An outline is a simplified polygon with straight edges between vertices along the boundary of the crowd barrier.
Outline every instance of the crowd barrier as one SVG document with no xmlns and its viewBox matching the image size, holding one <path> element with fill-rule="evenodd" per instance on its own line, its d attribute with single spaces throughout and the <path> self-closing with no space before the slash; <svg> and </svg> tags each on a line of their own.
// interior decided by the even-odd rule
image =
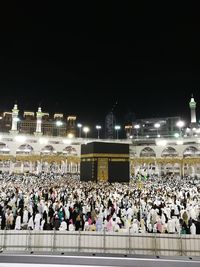
<svg viewBox="0 0 200 267">
<path fill-rule="evenodd" d="M 169 256 L 200 256 L 200 236 L 196 235 L 157 234 L 130 234 L 121 232 L 117 233 L 103 232 L 75 232 L 53 231 L 29 231 L 23 230 L 19 231 L 13 230 L 0 230 L 0 248 L 6 251 L 18 252 L 20 251 L 60 253 L 71 252 L 76 253 L 111 253 L 129 255 L 146 255 Z"/>
</svg>

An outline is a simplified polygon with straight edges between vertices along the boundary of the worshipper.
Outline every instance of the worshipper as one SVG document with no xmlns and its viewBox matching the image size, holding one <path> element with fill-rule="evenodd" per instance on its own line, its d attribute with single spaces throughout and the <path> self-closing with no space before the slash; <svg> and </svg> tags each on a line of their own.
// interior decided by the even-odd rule
<svg viewBox="0 0 200 267">
<path fill-rule="evenodd" d="M 36 230 L 40 230 L 41 216 L 38 210 L 37 213 L 36 213 L 34 221 L 35 225 L 34 229 Z"/>
<path fill-rule="evenodd" d="M 186 177 L 182 179 L 177 179 L 173 176 L 149 176 L 148 181 L 144 180 L 142 188 L 138 188 L 137 180 L 133 179 L 130 181 L 130 185 L 115 183 L 111 184 L 107 183 L 82 182 L 76 177 L 65 175 L 56 174 L 52 172 L 25 175 L 21 174 L 3 174 L 0 186 L 0 205 L 1 229 L 9 228 L 12 229 L 24 229 L 28 223 L 28 229 L 46 230 L 49 229 L 60 229 L 63 218 L 67 225 L 67 230 L 89 230 L 93 228 L 97 231 L 101 231 L 105 228 L 108 232 L 119 231 L 123 231 L 128 232 L 131 228 L 134 220 L 138 220 L 138 232 L 177 233 L 183 233 L 190 234 L 193 222 L 196 227 L 196 234 L 200 234 L 200 214 L 199 210 L 200 196 L 200 189 L 199 182 L 193 183 Z M 21 218 L 21 225 L 19 225 L 19 215 Z M 10 218 L 13 223 L 10 225 Z M 59 217 L 57 222 L 56 215 Z"/>
<path fill-rule="evenodd" d="M 61 223 L 59 229 L 61 231 L 66 231 L 67 229 L 67 224 L 65 220 L 64 219 L 63 217 L 61 220 Z"/>
<path fill-rule="evenodd" d="M 27 226 L 28 222 L 28 211 L 27 206 L 25 206 L 23 212 L 23 220 L 22 221 L 24 226 Z"/>
<path fill-rule="evenodd" d="M 136 219 L 134 219 L 132 224 L 130 228 L 130 233 L 133 234 L 138 234 L 139 232 L 138 220 Z"/>
<path fill-rule="evenodd" d="M 90 227 L 89 222 L 87 221 L 85 221 L 84 227 L 84 231 L 89 231 Z"/>
<path fill-rule="evenodd" d="M 192 235 L 196 235 L 196 227 L 194 223 L 194 220 L 192 220 L 192 223 L 190 227 L 190 232 Z"/>
<path fill-rule="evenodd" d="M 59 215 L 58 217 L 57 211 L 54 217 L 53 224 L 53 226 L 55 230 L 59 230 L 60 224 Z"/>
<path fill-rule="evenodd" d="M 28 228 L 29 230 L 33 230 L 34 228 L 34 224 L 33 217 L 31 214 L 31 218 L 30 216 L 28 223 Z"/>
<path fill-rule="evenodd" d="M 15 230 L 20 230 L 21 228 L 21 217 L 18 209 L 18 213 L 15 224 Z"/>
<path fill-rule="evenodd" d="M 96 230 L 98 231 L 102 231 L 103 229 L 103 221 L 102 217 L 98 216 L 100 217 L 97 217 L 96 224 Z"/>
<path fill-rule="evenodd" d="M 11 230 L 9 229 L 13 229 L 14 217 L 12 211 L 10 211 L 6 214 L 8 215 L 4 217 L 6 217 L 6 229 Z"/>
<path fill-rule="evenodd" d="M 75 231 L 75 226 L 74 228 L 73 221 L 71 219 L 69 222 L 69 231 Z"/>
<path fill-rule="evenodd" d="M 45 220 L 41 218 L 40 230 L 44 230 Z"/>
</svg>

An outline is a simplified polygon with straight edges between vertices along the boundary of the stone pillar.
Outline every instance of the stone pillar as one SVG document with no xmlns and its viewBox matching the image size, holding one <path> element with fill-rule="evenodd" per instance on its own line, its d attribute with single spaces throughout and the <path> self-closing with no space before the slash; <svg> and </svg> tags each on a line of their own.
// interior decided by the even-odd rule
<svg viewBox="0 0 200 267">
<path fill-rule="evenodd" d="M 23 173 L 24 173 L 24 164 L 25 163 L 21 162 L 21 168 L 20 172 Z"/>
<path fill-rule="evenodd" d="M 70 166 L 71 171 L 69 172 L 73 173 L 73 161 L 72 163 L 71 161 Z"/>
<path fill-rule="evenodd" d="M 32 173 L 32 169 L 33 165 L 32 166 L 32 161 L 30 161 L 29 164 L 29 172 Z"/>
<path fill-rule="evenodd" d="M 78 173 L 78 163 L 76 163 L 76 173 Z"/>
<path fill-rule="evenodd" d="M 9 174 L 12 174 L 14 170 L 14 164 L 11 160 L 10 163 Z"/>
<path fill-rule="evenodd" d="M 41 162 L 39 161 L 37 161 L 36 173 L 39 174 L 41 171 Z"/>
</svg>

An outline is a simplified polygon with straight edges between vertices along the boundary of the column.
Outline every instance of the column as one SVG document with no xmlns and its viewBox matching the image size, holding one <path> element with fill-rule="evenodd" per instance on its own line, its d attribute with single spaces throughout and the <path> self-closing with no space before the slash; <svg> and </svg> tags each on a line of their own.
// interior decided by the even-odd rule
<svg viewBox="0 0 200 267">
<path fill-rule="evenodd" d="M 72 161 L 70 165 L 71 171 L 69 172 L 73 173 L 73 163 Z"/>
<path fill-rule="evenodd" d="M 24 173 L 24 164 L 25 163 L 21 162 L 21 171 L 20 169 L 21 173 Z"/>
<path fill-rule="evenodd" d="M 29 172 L 32 173 L 32 161 L 30 161 L 29 164 Z"/>
<path fill-rule="evenodd" d="M 9 174 L 12 174 L 14 171 L 14 165 L 15 163 L 11 161 L 10 160 L 10 165 Z"/>
<path fill-rule="evenodd" d="M 78 173 L 78 163 L 76 163 L 76 173 Z"/>
<path fill-rule="evenodd" d="M 41 164 L 43 164 L 39 161 L 37 161 L 36 173 L 39 174 L 41 171 Z"/>
</svg>

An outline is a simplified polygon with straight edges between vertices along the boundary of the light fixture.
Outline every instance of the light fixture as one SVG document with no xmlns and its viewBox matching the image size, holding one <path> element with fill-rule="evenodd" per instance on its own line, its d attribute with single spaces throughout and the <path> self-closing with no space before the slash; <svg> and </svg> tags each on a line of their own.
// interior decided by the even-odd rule
<svg viewBox="0 0 200 267">
<path fill-rule="evenodd" d="M 176 144 L 179 145 L 183 145 L 183 141 L 181 140 L 177 140 Z"/>
<path fill-rule="evenodd" d="M 166 146 L 167 145 L 167 141 L 165 140 L 157 140 L 156 143 L 157 146 Z"/>
<path fill-rule="evenodd" d="M 74 134 L 72 133 L 68 133 L 67 137 L 71 139 L 74 138 Z"/>
<path fill-rule="evenodd" d="M 20 136 L 16 136 L 15 139 L 15 141 L 20 142 L 25 142 L 26 141 L 26 137 L 24 136 L 18 135 Z"/>
<path fill-rule="evenodd" d="M 96 125 L 96 129 L 97 129 L 98 136 L 97 136 L 99 140 L 100 135 L 99 137 L 99 134 L 102 127 L 100 125 Z"/>
<path fill-rule="evenodd" d="M 72 143 L 73 142 L 69 139 L 63 139 L 63 143 L 65 144 L 69 144 L 68 145 Z"/>
<path fill-rule="evenodd" d="M 175 133 L 174 136 L 176 138 L 177 138 L 181 135 L 179 133 Z"/>
<path fill-rule="evenodd" d="M 39 141 L 40 144 L 47 144 L 48 143 L 48 139 L 46 138 L 40 138 Z"/>
<path fill-rule="evenodd" d="M 63 122 L 61 121 L 56 121 L 56 126 L 60 127 L 61 126 L 63 125 Z"/>
<path fill-rule="evenodd" d="M 89 127 L 85 126 L 84 128 L 83 126 L 83 131 L 85 134 L 85 138 L 87 138 L 87 135 L 89 131 Z"/>
</svg>

